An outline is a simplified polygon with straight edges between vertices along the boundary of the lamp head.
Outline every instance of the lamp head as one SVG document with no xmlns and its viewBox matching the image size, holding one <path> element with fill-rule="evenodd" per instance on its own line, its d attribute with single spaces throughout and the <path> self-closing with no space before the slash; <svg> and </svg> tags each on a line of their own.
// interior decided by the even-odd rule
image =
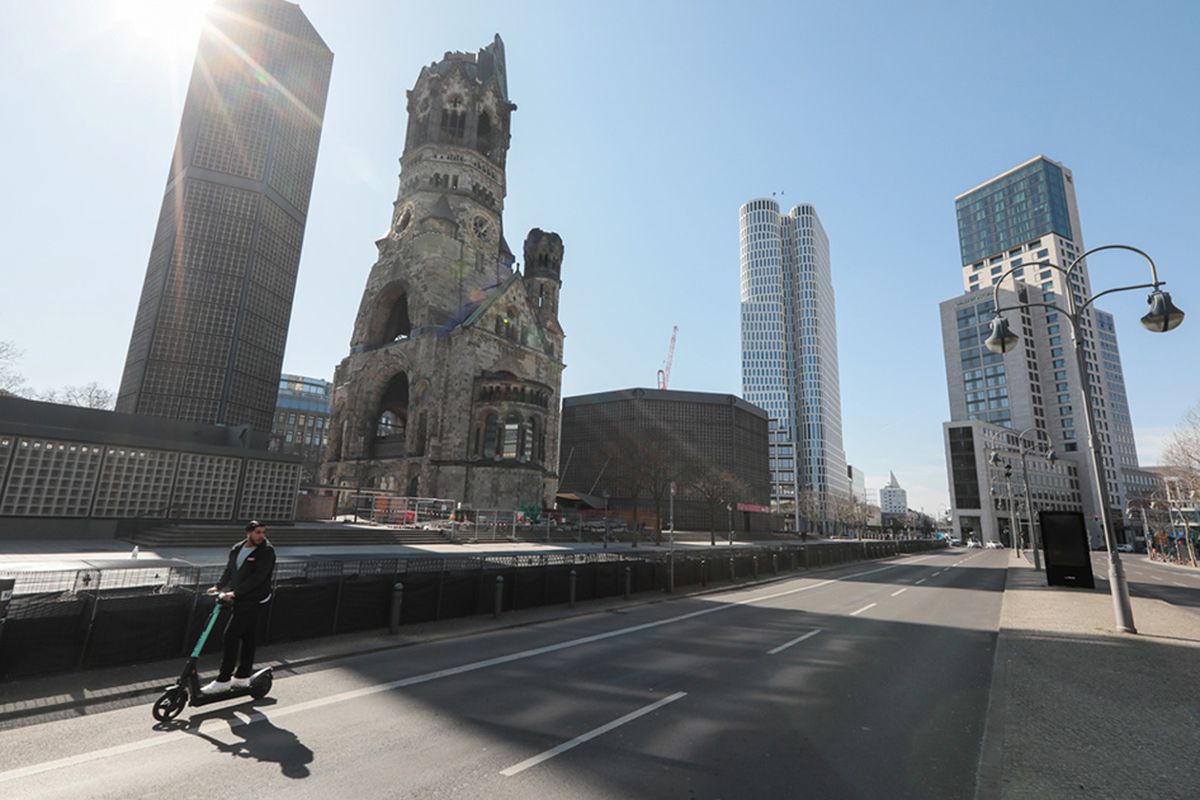
<svg viewBox="0 0 1200 800">
<path fill-rule="evenodd" d="M 1020 338 L 1010 329 L 1007 318 L 997 315 L 990 321 L 990 333 L 984 343 L 988 350 L 994 353 L 1004 354 L 1013 349 Z"/>
<path fill-rule="evenodd" d="M 1148 330 L 1155 332 L 1166 332 L 1172 330 L 1180 325 L 1186 315 L 1172 303 L 1169 293 L 1156 289 L 1150 293 L 1147 299 L 1149 310 L 1141 319 L 1141 324 Z"/>
</svg>

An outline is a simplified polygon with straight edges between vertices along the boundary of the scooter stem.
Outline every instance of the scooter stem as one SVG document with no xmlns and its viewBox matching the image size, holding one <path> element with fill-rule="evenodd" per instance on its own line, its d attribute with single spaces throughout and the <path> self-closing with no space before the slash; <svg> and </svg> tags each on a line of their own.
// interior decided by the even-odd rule
<svg viewBox="0 0 1200 800">
<path fill-rule="evenodd" d="M 221 603 L 216 603 L 210 615 L 208 622 L 195 647 L 191 655 L 192 658 L 198 658 L 215 624 L 220 613 L 221 607 Z"/>
</svg>

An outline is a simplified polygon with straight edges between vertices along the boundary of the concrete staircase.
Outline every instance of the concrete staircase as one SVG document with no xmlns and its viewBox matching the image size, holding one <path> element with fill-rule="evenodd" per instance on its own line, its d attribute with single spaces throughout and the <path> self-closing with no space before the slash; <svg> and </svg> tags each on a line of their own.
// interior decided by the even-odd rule
<svg viewBox="0 0 1200 800">
<path fill-rule="evenodd" d="M 293 526 L 280 525 L 268 526 L 268 537 L 273 545 L 302 547 L 323 546 L 370 546 L 393 545 L 442 544 L 452 543 L 443 531 L 373 527 L 332 523 L 327 525 L 308 524 Z M 228 547 L 244 535 L 235 525 L 187 524 L 164 524 L 120 537 L 133 544 L 148 548 L 189 547 Z"/>
</svg>

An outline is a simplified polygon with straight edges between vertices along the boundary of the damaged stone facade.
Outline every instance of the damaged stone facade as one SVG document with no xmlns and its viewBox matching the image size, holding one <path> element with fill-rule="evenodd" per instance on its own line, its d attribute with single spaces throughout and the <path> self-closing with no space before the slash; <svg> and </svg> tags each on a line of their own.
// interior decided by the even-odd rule
<svg viewBox="0 0 1200 800">
<path fill-rule="evenodd" d="M 380 254 L 369 275 L 351 339 L 351 351 L 335 371 L 329 446 L 322 476 L 326 484 L 382 488 L 413 496 L 451 498 L 477 509 L 552 505 L 557 487 L 563 335 L 557 317 L 563 245 L 559 235 L 534 229 L 525 238 L 523 274 L 504 237 L 502 217 L 511 114 L 517 107 L 508 100 L 503 43 L 499 37 L 477 53 L 450 53 L 424 69 L 407 95 L 409 119 L 398 192 L 388 233 L 377 244 Z"/>
</svg>

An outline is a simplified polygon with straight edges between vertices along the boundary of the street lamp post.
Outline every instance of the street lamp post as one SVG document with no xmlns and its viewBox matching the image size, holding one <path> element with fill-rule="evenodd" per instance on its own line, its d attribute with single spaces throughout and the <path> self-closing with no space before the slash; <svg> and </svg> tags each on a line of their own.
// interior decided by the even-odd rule
<svg viewBox="0 0 1200 800">
<path fill-rule="evenodd" d="M 610 492 L 606 488 L 603 493 L 603 497 L 605 502 L 604 533 L 603 547 L 607 550 L 609 539 L 609 510 Z"/>
<path fill-rule="evenodd" d="M 733 509 L 734 508 L 732 503 L 727 503 L 726 508 L 729 515 L 729 545 L 732 546 L 734 541 Z"/>
<path fill-rule="evenodd" d="M 1136 633 L 1127 583 L 1113 534 L 1107 486 L 1094 417 L 1092 391 L 1082 339 L 1083 314 L 1099 297 L 1118 292 L 1141 289 L 1151 289 L 1148 299 L 1149 310 L 1141 319 L 1142 325 L 1152 332 L 1167 332 L 1179 326 L 1185 314 L 1173 305 L 1169 294 L 1159 288 L 1166 283 L 1159 280 L 1154 262 L 1145 252 L 1127 245 L 1105 245 L 1086 251 L 1075 258 L 1066 269 L 1047 260 L 1008 269 L 993 286 L 994 317 L 991 322 L 991 332 L 984 344 L 990 351 L 1003 354 L 1009 351 L 1020 338 L 1011 330 L 1002 312 L 1038 306 L 1052 310 L 1065 316 L 1071 326 L 1071 338 L 1083 391 L 1083 415 L 1088 435 L 1088 448 L 1092 459 L 1096 498 L 1099 503 L 1100 520 L 1108 552 L 1110 586 L 1117 630 Z M 1139 255 L 1147 261 L 1151 272 L 1151 283 L 1119 287 L 1097 293 L 1077 305 L 1074 280 L 1077 271 L 1087 256 L 1105 250 L 1125 250 Z M 1053 303 L 1022 303 L 1002 308 L 999 301 L 1000 286 L 1016 269 L 1039 269 L 1055 269 L 1064 276 L 1067 305 L 1065 309 Z"/>
<path fill-rule="evenodd" d="M 1021 457 L 1025 507 L 1028 518 L 1029 534 L 1029 547 L 1032 551 L 1034 568 L 1040 571 L 1042 567 L 1041 562 L 1040 543 L 1038 535 L 1038 523 L 1032 503 L 1029 481 L 1028 454 L 1036 452 L 1051 465 L 1056 462 L 1057 457 L 1053 450 L 1048 448 L 1044 454 L 1035 451 L 1036 444 L 1031 446 L 1025 438 L 1031 432 L 1046 435 L 1044 430 L 1031 426 L 1016 434 L 1018 445 L 1016 449 Z M 994 442 L 993 447 L 1000 446 Z"/>
</svg>

